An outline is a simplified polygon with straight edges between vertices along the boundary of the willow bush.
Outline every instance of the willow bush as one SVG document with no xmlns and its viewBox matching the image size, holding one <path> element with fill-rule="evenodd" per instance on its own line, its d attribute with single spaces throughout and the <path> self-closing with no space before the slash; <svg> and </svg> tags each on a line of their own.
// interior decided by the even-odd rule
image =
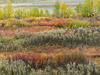
<svg viewBox="0 0 100 75">
<path fill-rule="evenodd" d="M 100 46 L 100 30 L 99 26 L 97 29 L 97 27 L 91 28 L 92 27 L 84 28 L 80 27 L 82 28 L 76 28 L 71 31 L 72 32 L 67 34 L 67 32 L 69 32 L 67 29 L 66 31 L 62 29 L 56 30 L 45 31 L 41 32 L 37 32 L 33 33 L 30 37 L 25 37 L 25 39 L 22 43 L 23 46 L 28 46 L 37 45 L 50 44 L 48 45 L 56 44 L 64 46 L 73 47 L 79 46 L 81 43 L 81 45 L 96 46 Z"/>
<path fill-rule="evenodd" d="M 0 44 L 0 52 L 9 52 L 20 51 L 24 48 L 20 47 L 22 46 L 17 43 L 10 43 L 6 45 L 5 45 L 1 43 Z"/>
<path fill-rule="evenodd" d="M 40 69 L 36 69 L 35 71 L 35 69 L 30 67 L 29 65 L 24 63 L 22 60 L 18 60 L 14 61 L 12 59 L 10 60 L 0 60 L 0 75 L 100 75 L 100 67 L 95 64 L 96 63 L 82 64 L 75 64 L 77 63 L 69 64 L 65 65 L 65 68 L 61 67 L 56 68 L 58 69 L 53 69 L 53 68 L 49 66 L 45 67 L 45 68 L 43 71 L 40 67 Z"/>
</svg>

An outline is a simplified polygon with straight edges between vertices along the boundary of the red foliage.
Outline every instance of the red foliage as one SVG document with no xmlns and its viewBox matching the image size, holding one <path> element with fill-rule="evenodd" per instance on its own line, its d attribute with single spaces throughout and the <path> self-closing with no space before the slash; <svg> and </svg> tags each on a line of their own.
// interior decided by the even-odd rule
<svg viewBox="0 0 100 75">
<path fill-rule="evenodd" d="M 35 53 L 29 54 L 17 53 L 13 55 L 12 58 L 14 60 L 20 60 L 20 59 L 24 61 L 28 60 L 30 62 L 37 64 L 39 66 L 41 66 L 43 62 L 44 57 L 42 56 L 44 55 L 38 54 L 33 54 Z M 10 59 L 10 56 L 8 56 L 7 59 Z"/>
<path fill-rule="evenodd" d="M 36 18 L 35 17 L 32 17 L 24 19 L 28 22 L 32 22 L 36 20 Z"/>
</svg>

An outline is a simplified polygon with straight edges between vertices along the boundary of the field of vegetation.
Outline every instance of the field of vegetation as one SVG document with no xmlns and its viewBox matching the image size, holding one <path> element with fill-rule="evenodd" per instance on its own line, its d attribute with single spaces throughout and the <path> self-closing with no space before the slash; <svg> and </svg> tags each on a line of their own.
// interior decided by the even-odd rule
<svg viewBox="0 0 100 75">
<path fill-rule="evenodd" d="M 84 0 L 84 3 L 79 3 L 76 7 L 75 9 L 72 9 L 70 5 L 68 8 L 65 2 L 63 2 L 60 4 L 58 0 L 55 2 L 54 7 L 54 13 L 50 14 L 47 8 L 44 12 L 42 9 L 40 10 L 36 7 L 33 8 L 29 10 L 24 9 L 26 8 L 21 9 L 19 8 L 16 10 L 13 9 L 12 4 L 10 0 L 8 0 L 6 4 L 2 7 L 0 7 L 0 75 L 100 75 L 100 0 Z"/>
</svg>

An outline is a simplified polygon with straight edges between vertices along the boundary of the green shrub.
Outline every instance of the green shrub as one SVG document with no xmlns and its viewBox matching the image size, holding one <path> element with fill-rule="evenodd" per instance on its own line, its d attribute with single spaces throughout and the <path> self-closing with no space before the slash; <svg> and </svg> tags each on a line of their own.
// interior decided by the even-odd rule
<svg viewBox="0 0 100 75">
<path fill-rule="evenodd" d="M 4 60 L 0 61 L 0 73 L 3 75 L 28 75 L 28 74 L 30 71 L 30 66 L 26 65 L 22 60 L 13 61 L 12 58 L 10 61 L 6 60 Z"/>
<path fill-rule="evenodd" d="M 65 53 L 64 60 L 65 58 L 65 63 L 71 63 L 69 62 L 74 63 L 74 62 L 78 64 L 80 63 L 82 64 L 86 63 L 86 58 L 84 54 L 80 52 L 78 53 L 66 54 Z"/>
<path fill-rule="evenodd" d="M 92 28 L 88 27 L 90 28 L 79 28 L 73 29 L 73 30 L 70 34 L 66 34 L 67 31 L 61 29 L 59 30 L 54 30 L 39 32 L 35 32 L 37 33 L 32 34 L 32 36 L 28 37 L 27 36 L 23 42 L 21 42 L 23 46 L 27 46 L 38 45 L 50 44 L 48 45 L 56 44 L 69 47 L 76 47 L 80 45 L 81 43 L 81 45 L 96 46 L 100 46 L 100 38 L 99 40 L 100 36 L 100 28 Z"/>
<path fill-rule="evenodd" d="M 12 52 L 17 51 L 21 51 L 22 49 L 21 45 L 20 45 L 17 43 L 11 43 L 13 44 L 9 43 L 8 45 L 1 45 L 1 49 L 0 52 Z"/>
<path fill-rule="evenodd" d="M 91 24 L 87 21 L 85 20 L 73 20 L 71 23 L 70 21 L 69 28 L 74 28 L 83 27 L 87 27 Z"/>
<path fill-rule="evenodd" d="M 32 34 L 27 32 L 24 32 L 24 31 L 20 33 L 16 32 L 15 37 L 17 39 L 22 39 L 26 37 L 31 37 Z"/>
<path fill-rule="evenodd" d="M 0 75 L 100 75 L 100 66 L 98 66 L 98 65 L 94 63 L 82 64 L 75 64 L 77 63 L 63 65 L 61 68 L 61 66 L 56 69 L 52 68 L 54 67 L 46 66 L 44 70 L 43 71 L 40 67 L 39 69 L 37 68 L 36 70 L 27 64 L 26 64 L 21 60 L 17 60 L 13 61 L 12 58 L 9 60 L 0 60 Z"/>
<path fill-rule="evenodd" d="M 10 37 L 0 37 L 0 42 L 5 43 L 7 43 L 15 41 L 15 39 Z"/>
</svg>

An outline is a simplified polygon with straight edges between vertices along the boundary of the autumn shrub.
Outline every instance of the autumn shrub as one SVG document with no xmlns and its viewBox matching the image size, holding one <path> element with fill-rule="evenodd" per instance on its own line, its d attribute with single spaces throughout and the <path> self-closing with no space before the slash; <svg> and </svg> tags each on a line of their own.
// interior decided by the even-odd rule
<svg viewBox="0 0 100 75">
<path fill-rule="evenodd" d="M 64 63 L 64 54 L 62 53 L 58 53 L 54 55 L 54 59 L 56 60 L 59 65 L 60 63 L 60 65 Z"/>
<path fill-rule="evenodd" d="M 41 54 L 36 53 L 38 54 L 33 53 L 29 54 L 21 53 L 17 53 L 13 55 L 12 54 L 12 59 L 15 60 L 23 60 L 26 64 L 30 64 L 32 68 L 33 66 L 34 68 L 38 67 L 45 68 L 47 66 L 51 66 L 51 67 L 56 69 L 58 65 L 59 66 L 66 66 L 64 65 L 74 63 L 79 64 L 85 64 L 86 62 L 86 58 L 84 54 L 80 53 L 73 53 L 69 54 L 57 53 L 58 54 L 48 56 L 47 54 L 46 56 Z M 8 56 L 7 59 L 10 59 L 10 56 Z"/>
<path fill-rule="evenodd" d="M 5 23 L 5 27 L 16 27 L 16 26 L 18 22 L 18 20 L 13 18 L 14 19 L 9 19 L 5 20 L 6 24 Z"/>
<path fill-rule="evenodd" d="M 85 20 L 73 20 L 71 23 L 70 21 L 69 28 L 74 28 L 83 27 L 87 27 L 91 24 L 87 21 Z"/>
<path fill-rule="evenodd" d="M 59 18 L 61 19 L 57 19 L 53 20 L 53 26 L 58 27 L 68 27 L 68 26 L 72 19 L 70 17 L 69 19 Z"/>
<path fill-rule="evenodd" d="M 23 60 L 25 62 L 30 64 L 31 65 L 35 67 L 36 66 L 42 66 L 43 60 L 44 58 L 42 54 L 33 54 L 35 53 L 29 54 L 17 53 L 13 55 L 12 58 L 14 60 Z M 8 56 L 7 59 L 10 59 L 10 56 Z M 34 64 L 35 65 L 33 65 L 33 64 Z"/>
<path fill-rule="evenodd" d="M 26 18 L 25 21 L 30 22 L 32 22 L 36 20 L 36 18 L 34 17 L 29 17 L 31 18 Z"/>
<path fill-rule="evenodd" d="M 17 26 L 20 27 L 26 26 L 30 26 L 30 23 L 29 23 L 24 20 L 19 20 Z"/>
<path fill-rule="evenodd" d="M 5 23 L 6 24 L 4 20 L 0 20 L 0 26 L 3 27 L 4 27 Z"/>
<path fill-rule="evenodd" d="M 3 54 L 0 54 L 0 59 L 1 59 L 5 60 L 6 58 L 7 57 Z"/>
</svg>

